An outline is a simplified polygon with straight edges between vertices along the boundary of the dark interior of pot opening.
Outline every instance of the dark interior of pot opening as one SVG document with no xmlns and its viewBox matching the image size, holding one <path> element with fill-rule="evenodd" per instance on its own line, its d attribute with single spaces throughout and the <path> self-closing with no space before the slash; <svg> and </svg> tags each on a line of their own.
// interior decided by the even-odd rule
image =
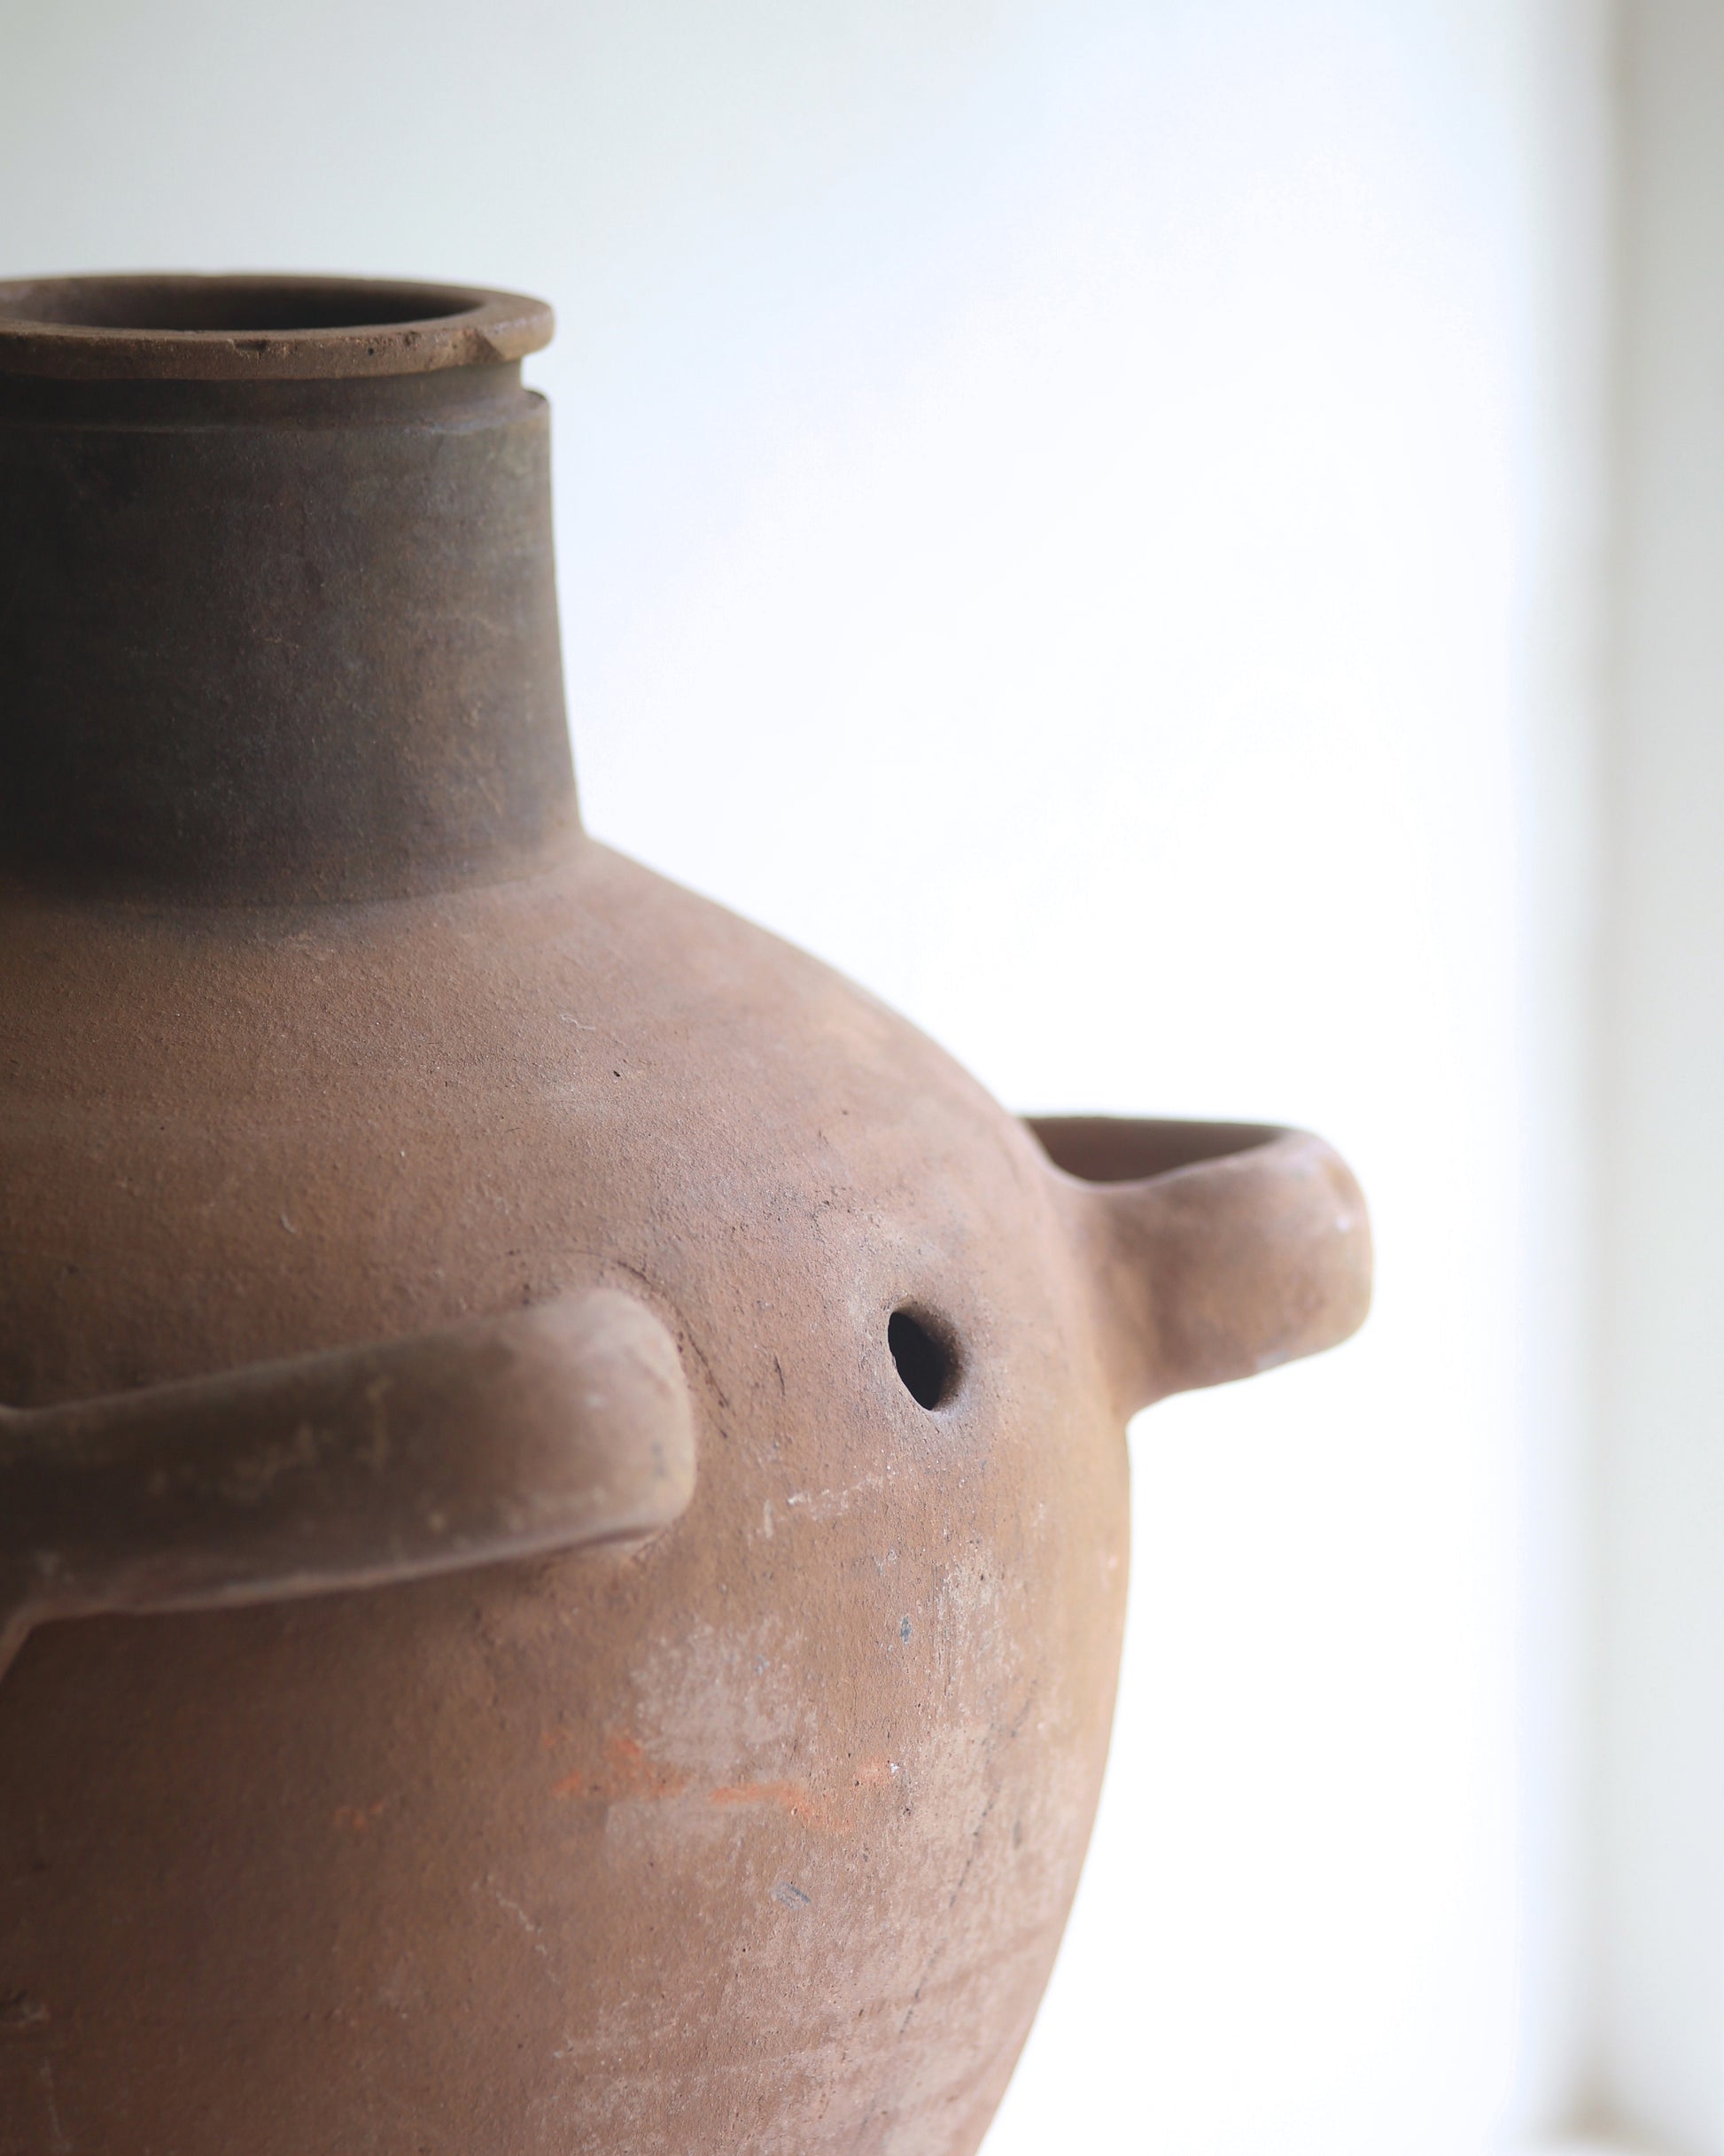
<svg viewBox="0 0 1724 2156">
<path fill-rule="evenodd" d="M 0 303 L 0 317 L 69 327 L 119 331 L 239 333 L 379 327 L 451 317 L 473 308 L 452 303 L 458 296 L 433 289 L 373 286 L 361 282 L 255 278 L 171 278 L 139 276 L 48 280 L 10 292 Z"/>
<path fill-rule="evenodd" d="M 943 1322 L 903 1307 L 890 1316 L 888 1331 L 889 1348 L 902 1383 L 922 1408 L 931 1411 L 942 1406 L 954 1391 L 959 1375 L 959 1358 L 955 1344 Z"/>
</svg>

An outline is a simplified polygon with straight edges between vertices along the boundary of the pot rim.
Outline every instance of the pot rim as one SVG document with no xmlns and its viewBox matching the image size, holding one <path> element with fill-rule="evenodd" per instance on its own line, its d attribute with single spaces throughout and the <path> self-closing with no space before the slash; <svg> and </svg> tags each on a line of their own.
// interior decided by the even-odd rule
<svg viewBox="0 0 1724 2156">
<path fill-rule="evenodd" d="M 533 297 L 489 289 L 330 275 L 142 273 L 128 272 L 0 281 L 0 375 L 73 379 L 311 380 L 417 375 L 452 368 L 514 363 L 550 342 L 555 323 L 550 305 Z"/>
</svg>

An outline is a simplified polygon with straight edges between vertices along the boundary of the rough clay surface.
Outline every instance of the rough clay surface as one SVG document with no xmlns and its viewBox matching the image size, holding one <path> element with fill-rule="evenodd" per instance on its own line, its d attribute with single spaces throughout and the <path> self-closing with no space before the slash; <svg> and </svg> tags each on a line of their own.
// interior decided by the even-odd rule
<svg viewBox="0 0 1724 2156">
<path fill-rule="evenodd" d="M 1096 1807 L 1115 1682 L 1127 1569 L 1126 1415 L 1167 1391 L 1239 1376 L 1342 1338 L 1364 1314 L 1370 1244 L 1357 1187 L 1318 1140 L 1262 1130 L 1010 1117 L 917 1031 L 818 964 L 580 836 L 562 720 L 543 413 L 512 373 L 549 315 L 511 300 L 475 349 L 470 311 L 423 323 L 426 294 L 318 281 L 133 279 L 0 291 L 0 467 L 36 506 L 0 533 L 34 595 L 0 625 L 0 1633 L 23 1644 L 0 1681 L 0 2156 L 971 2156 L 998 2101 L 1050 1969 Z M 459 1397 L 473 1397 L 477 1456 L 526 1461 L 555 1413 L 539 1354 L 525 1394 L 461 1393 L 524 1309 L 528 1327 L 597 1326 L 572 1361 L 585 1444 L 633 1431 L 633 1453 L 558 1455 L 579 1531 L 664 1530 L 645 1545 L 403 1578 L 467 1529 L 439 1497 L 364 1476 L 427 1459 L 489 1534 L 499 1491 L 460 1451 Z M 378 1522 L 375 1563 L 359 1500 L 283 1506 L 236 1531 L 252 1461 L 322 1457 L 298 1439 L 296 1399 L 322 1403 L 328 1444 Z M 352 1389 L 459 1371 L 386 1460 Z M 162 1493 L 130 1428 L 192 1467 L 170 1580 L 144 1517 Z M 587 1350 L 628 1336 L 645 1405 L 625 1414 Z M 200 1471 L 230 1399 L 252 1404 L 240 1475 Z M 123 1476 L 89 1513 L 60 1502 L 72 1467 L 114 1459 Z M 249 1606 L 129 1615 L 193 1580 Z M 505 1485 L 511 1521 L 555 1493 Z M 84 1432 L 79 1460 L 43 1452 L 60 1428 Z M 85 1535 L 85 1574 L 43 1562 Z M 218 1547 L 197 1547 L 211 1488 Z"/>
<path fill-rule="evenodd" d="M 977 2144 L 1029 2024 L 1076 1882 L 1106 1754 L 1126 1576 L 1126 1449 L 1050 1169 L 1029 1137 L 917 1033 L 815 964 L 587 842 L 558 873 L 490 891 L 318 915 L 173 916 L 17 906 L 0 917 L 7 996 L 0 1396 L 27 1406 L 432 1327 L 586 1284 L 623 1285 L 658 1312 L 681 1345 L 699 1415 L 700 1484 L 680 1525 L 634 1558 L 579 1557 L 267 1609 L 44 1626 L 0 1688 L 0 2142 L 30 2156 L 312 2156 L 313 2152 L 959 2154 Z M 919 1407 L 887 1350 L 889 1315 L 907 1304 L 951 1327 L 963 1369 L 948 1406 Z"/>
</svg>

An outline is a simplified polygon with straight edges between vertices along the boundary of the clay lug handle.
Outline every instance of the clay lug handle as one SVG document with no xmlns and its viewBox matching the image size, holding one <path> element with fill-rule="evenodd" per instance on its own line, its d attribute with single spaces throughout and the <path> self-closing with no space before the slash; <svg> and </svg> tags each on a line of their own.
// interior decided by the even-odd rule
<svg viewBox="0 0 1724 2156">
<path fill-rule="evenodd" d="M 1363 1195 L 1347 1166 L 1326 1143 L 1309 1133 L 1268 1126 L 1145 1122 L 1097 1117 L 1033 1118 L 1030 1126 L 1056 1165 L 1076 1180 L 1069 1195 L 1099 1288 L 1105 1348 L 1127 1414 L 1173 1393 L 1239 1379 L 1339 1343 L 1362 1325 L 1370 1304 L 1372 1259 L 1369 1220 Z"/>
<path fill-rule="evenodd" d="M 403 1341 L 250 1366 L 234 1373 L 34 1412 L 0 1410 L 0 1671 L 36 1622 L 74 1615 L 226 1607 L 387 1584 L 508 1559 L 645 1539 L 670 1525 L 687 1506 L 696 1474 L 693 1413 L 674 1342 L 655 1316 L 628 1295 L 594 1290 Z"/>
</svg>

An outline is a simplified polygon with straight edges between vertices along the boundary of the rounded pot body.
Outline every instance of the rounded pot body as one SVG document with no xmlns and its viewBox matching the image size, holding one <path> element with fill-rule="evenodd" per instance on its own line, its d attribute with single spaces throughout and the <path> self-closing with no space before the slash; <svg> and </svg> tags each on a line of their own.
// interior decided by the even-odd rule
<svg viewBox="0 0 1724 2156">
<path fill-rule="evenodd" d="M 582 843 L 544 876 L 489 890 L 305 914 L 154 912 L 15 903 L 0 916 L 8 1070 L 0 1107 L 0 1388 L 32 1405 L 438 1326 L 594 1283 L 642 1296 L 679 1341 L 696 1406 L 701 1479 L 684 1518 L 635 1555 L 578 1555 L 275 1607 L 43 1625 L 0 1689 L 0 1996 L 31 2002 L 0 2041 L 5 2145 L 284 2156 L 342 2150 L 962 2152 L 978 2141 L 1030 2021 L 1074 1888 L 1103 1766 L 1126 1583 L 1126 1453 L 1035 1143 L 925 1040 L 814 963 L 596 846 Z M 905 1386 L 887 1339 L 900 1308 L 945 1335 L 957 1362 L 949 1398 L 929 1411 Z"/>
<path fill-rule="evenodd" d="M 0 288 L 1 589 L 0 1019 L 0 2143 L 7 2156 L 474 2156 L 968 2155 L 986 2131 L 1050 1970 L 1096 1808 L 1115 1685 L 1127 1571 L 1126 1414 L 1153 1397 L 1326 1345 L 1363 1315 L 1369 1250 L 1355 1187 L 1319 1143 L 1266 1130 L 1015 1120 L 918 1032 L 819 964 L 586 838 L 576 818 L 556 659 L 544 406 L 518 380 L 549 314 L 509 296 L 295 281 L 113 279 Z"/>
</svg>

